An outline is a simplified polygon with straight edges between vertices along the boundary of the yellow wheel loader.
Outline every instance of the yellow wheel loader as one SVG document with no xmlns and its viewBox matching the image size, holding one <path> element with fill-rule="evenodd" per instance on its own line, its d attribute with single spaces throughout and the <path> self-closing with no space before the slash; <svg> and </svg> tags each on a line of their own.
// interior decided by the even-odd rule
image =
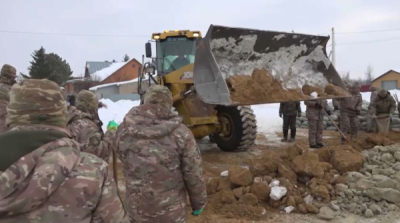
<svg viewBox="0 0 400 223">
<path fill-rule="evenodd" d="M 152 39 L 145 45 L 147 57 L 153 60 L 144 64 L 139 78 L 138 91 L 142 96 L 145 92 L 142 83 L 148 80 L 150 84 L 160 84 L 168 87 L 172 92 L 175 108 L 183 118 L 184 123 L 189 127 L 196 138 L 202 138 L 209 135 L 222 151 L 245 151 L 254 144 L 257 134 L 257 127 L 255 115 L 249 105 L 280 102 L 310 100 L 301 94 L 295 94 L 290 97 L 273 97 L 268 100 L 268 96 L 276 96 L 274 88 L 278 84 L 284 91 L 297 90 L 306 84 L 315 85 L 324 85 L 331 84 L 345 88 L 343 82 L 327 57 L 325 48 L 329 37 L 238 28 L 211 25 L 205 37 L 198 31 L 181 30 L 167 31 L 152 34 Z M 251 87 L 237 90 L 233 89 L 230 79 L 239 77 L 250 78 L 255 70 L 264 70 L 277 82 L 261 91 L 257 92 Z M 233 98 L 233 93 L 240 96 L 241 90 L 251 97 L 255 94 L 264 94 L 264 98 L 256 102 L 242 98 Z M 156 56 L 152 57 L 152 43 L 155 44 Z M 238 80 L 234 84 L 247 83 L 248 79 Z M 336 96 L 325 96 L 325 98 L 333 98 Z"/>
</svg>

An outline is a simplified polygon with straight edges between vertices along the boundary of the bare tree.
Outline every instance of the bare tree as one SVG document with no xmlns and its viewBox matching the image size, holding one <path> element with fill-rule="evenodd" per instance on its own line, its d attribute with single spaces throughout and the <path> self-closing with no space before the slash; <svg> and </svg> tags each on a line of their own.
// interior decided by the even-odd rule
<svg viewBox="0 0 400 223">
<path fill-rule="evenodd" d="M 371 83 L 373 79 L 373 74 L 372 76 L 373 71 L 373 67 L 370 63 L 370 66 L 369 64 L 365 73 L 365 83 L 367 84 L 371 84 Z"/>
</svg>

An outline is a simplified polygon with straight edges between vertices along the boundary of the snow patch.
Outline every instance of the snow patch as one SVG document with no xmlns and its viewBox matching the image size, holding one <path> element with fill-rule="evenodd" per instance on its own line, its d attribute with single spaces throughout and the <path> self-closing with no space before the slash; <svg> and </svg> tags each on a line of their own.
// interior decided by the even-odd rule
<svg viewBox="0 0 400 223">
<path fill-rule="evenodd" d="M 273 40 L 279 41 L 282 37 L 283 38 L 287 36 L 284 34 L 280 34 L 275 36 L 274 35 Z"/>
<path fill-rule="evenodd" d="M 105 104 L 106 104 L 107 108 L 100 108 L 98 112 L 99 116 L 103 123 L 102 127 L 104 132 L 106 132 L 108 123 L 113 120 L 119 124 L 122 123 L 123 120 L 125 116 L 129 111 L 131 109 L 139 105 L 141 101 L 121 100 L 114 102 L 108 99 L 101 99 L 100 101 Z"/>
<path fill-rule="evenodd" d="M 220 176 L 223 177 L 228 177 L 229 176 L 229 172 L 228 171 L 224 171 L 220 173 Z"/>
<path fill-rule="evenodd" d="M 318 98 L 318 93 L 317 92 L 313 92 L 310 94 L 311 98 L 314 98 L 312 99 L 317 98 Z"/>
<path fill-rule="evenodd" d="M 276 200 L 280 200 L 282 197 L 286 195 L 287 191 L 288 190 L 284 187 L 276 186 L 271 188 L 270 198 L 276 201 Z"/>
<path fill-rule="evenodd" d="M 128 62 L 116 62 L 114 63 L 113 63 L 108 67 L 101 70 L 94 72 L 96 73 L 91 74 L 91 77 L 96 80 L 102 81 L 104 80 L 112 74 L 114 73 L 126 64 Z"/>
</svg>

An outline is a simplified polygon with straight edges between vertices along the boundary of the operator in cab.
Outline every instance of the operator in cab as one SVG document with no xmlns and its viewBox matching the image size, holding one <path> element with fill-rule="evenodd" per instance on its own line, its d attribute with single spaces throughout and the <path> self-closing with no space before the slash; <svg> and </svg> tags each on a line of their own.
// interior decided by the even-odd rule
<svg viewBox="0 0 400 223">
<path fill-rule="evenodd" d="M 173 61 L 172 65 L 175 70 L 179 69 L 189 64 L 190 64 L 190 62 L 185 56 L 182 52 L 179 52 L 179 54 L 177 58 Z"/>
</svg>

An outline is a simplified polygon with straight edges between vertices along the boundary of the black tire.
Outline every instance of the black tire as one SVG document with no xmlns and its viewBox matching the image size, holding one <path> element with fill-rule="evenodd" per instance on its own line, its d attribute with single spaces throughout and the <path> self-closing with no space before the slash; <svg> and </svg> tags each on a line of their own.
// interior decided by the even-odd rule
<svg viewBox="0 0 400 223">
<path fill-rule="evenodd" d="M 211 135 L 214 141 L 220 149 L 227 152 L 245 151 L 254 145 L 257 133 L 257 126 L 255 116 L 253 110 L 249 107 L 245 106 L 231 107 L 219 106 L 215 109 L 217 109 L 219 120 L 221 124 L 226 123 L 229 125 L 228 130 L 223 133 Z"/>
</svg>

